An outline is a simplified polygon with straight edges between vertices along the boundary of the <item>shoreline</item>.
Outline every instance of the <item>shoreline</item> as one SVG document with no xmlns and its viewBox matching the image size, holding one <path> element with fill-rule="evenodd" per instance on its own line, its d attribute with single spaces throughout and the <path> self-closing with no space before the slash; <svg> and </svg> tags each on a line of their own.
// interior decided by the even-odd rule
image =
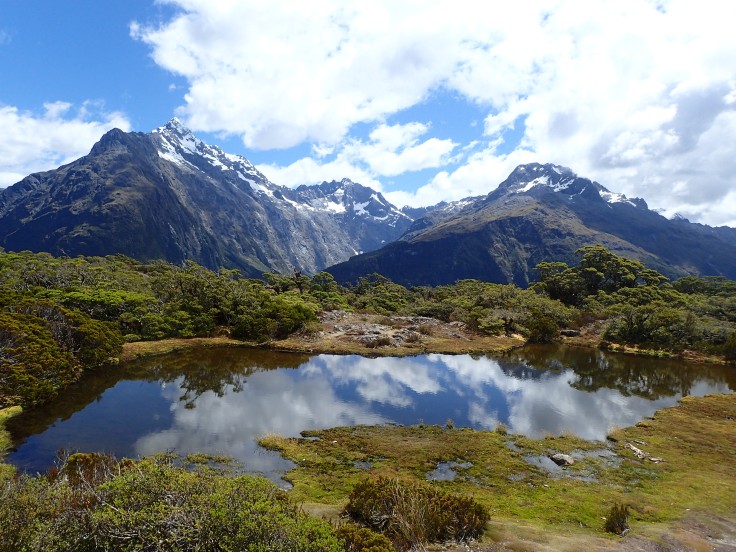
<svg viewBox="0 0 736 552">
<path fill-rule="evenodd" d="M 283 339 L 259 343 L 238 340 L 227 336 L 184 338 L 170 338 L 154 341 L 125 342 L 118 363 L 194 348 L 231 347 L 249 348 L 308 354 L 358 355 L 368 357 L 401 357 L 428 354 L 500 354 L 529 344 L 522 336 L 490 336 L 470 331 L 461 324 L 442 322 L 429 318 L 371 315 L 341 312 L 323 314 L 320 331 L 296 333 Z M 677 352 L 649 349 L 608 342 L 584 328 L 579 336 L 561 338 L 556 343 L 567 346 L 595 349 L 613 353 L 645 357 L 679 360 L 693 363 L 723 365 L 733 364 L 720 357 L 689 350 Z"/>
<path fill-rule="evenodd" d="M 715 521 L 726 524 L 725 539 L 736 539 L 736 521 L 723 507 L 736 507 L 736 489 L 722 490 L 719 480 L 730 469 L 736 470 L 736 458 L 724 457 L 736 435 L 736 394 L 683 399 L 674 407 L 664 409 L 634 426 L 614 430 L 608 443 L 587 441 L 564 435 L 533 440 L 506 434 L 505 430 L 485 431 L 424 426 L 333 428 L 308 433 L 307 438 L 285 439 L 274 435 L 263 438 L 262 444 L 296 460 L 297 466 L 287 477 L 294 485 L 291 494 L 308 512 L 330 517 L 338 514 L 345 496 L 337 496 L 361 477 L 381 475 L 423 479 L 426 472 L 440 461 L 473 462 L 470 468 L 453 469 L 458 475 L 457 481 L 436 483 L 449 491 L 480 497 L 492 510 L 492 520 L 482 541 L 473 545 L 472 551 L 545 550 L 544 541 L 562 549 L 642 550 L 642 542 L 660 541 L 666 535 L 680 535 L 678 545 L 687 541 L 706 543 Z M 434 335 L 423 335 L 419 344 L 411 341 L 401 346 L 370 347 L 364 337 L 381 338 L 374 326 L 383 326 L 387 335 L 399 334 L 425 320 L 357 315 L 354 319 L 340 319 L 330 331 L 262 344 L 244 342 L 225 337 L 160 340 L 125 344 L 121 362 L 188 349 L 224 347 L 269 349 L 288 352 L 398 356 L 432 353 L 500 353 L 526 344 L 519 338 L 462 338 L 443 336 L 442 331 L 459 332 L 457 325 L 433 329 Z M 520 463 L 521 454 L 509 454 L 508 441 L 521 448 L 525 453 L 547 455 L 551 450 L 572 453 L 577 450 L 609 448 L 622 458 L 627 470 L 620 473 L 596 461 L 583 460 L 581 467 L 597 475 L 597 482 L 552 478 Z M 622 500 L 634 506 L 633 531 L 626 539 L 612 540 L 598 526 L 612 500 Z M 633 442 L 653 456 L 665 458 L 661 464 L 635 458 L 625 444 Z M 353 469 L 353 463 L 375 462 L 369 471 Z M 11 473 L 14 468 L 0 462 L 0 475 Z M 563 345 L 589 347 L 572 339 L 563 339 Z M 714 492 L 720 496 L 718 508 L 710 504 Z M 441 347 L 453 339 L 454 344 L 448 352 Z M 549 513 L 563 509 L 565 516 Z M 673 546 L 670 550 L 692 550 Z"/>
<path fill-rule="evenodd" d="M 320 331 L 297 333 L 283 339 L 259 343 L 240 341 L 226 336 L 206 338 L 174 338 L 155 341 L 125 343 L 119 361 L 123 362 L 198 347 L 232 347 L 257 348 L 283 352 L 315 354 L 358 355 L 369 357 L 410 356 L 424 354 L 498 354 L 523 346 L 527 342 L 520 336 L 488 336 L 469 331 L 464 325 L 456 323 L 445 323 L 425 317 L 404 317 L 360 314 L 341 312 L 323 314 Z"/>
</svg>

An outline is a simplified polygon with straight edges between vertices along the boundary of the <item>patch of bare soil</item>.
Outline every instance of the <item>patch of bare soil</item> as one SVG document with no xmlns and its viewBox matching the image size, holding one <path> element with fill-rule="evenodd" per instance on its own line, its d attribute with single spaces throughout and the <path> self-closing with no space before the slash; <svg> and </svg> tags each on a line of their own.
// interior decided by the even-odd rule
<svg viewBox="0 0 736 552">
<path fill-rule="evenodd" d="M 620 547 L 615 549 L 624 552 L 689 552 L 694 551 L 731 552 L 736 551 L 736 518 L 728 519 L 721 517 L 696 513 L 690 513 L 673 527 L 657 535 L 649 536 L 638 536 L 634 535 L 625 539 L 620 543 Z"/>
<path fill-rule="evenodd" d="M 736 520 L 691 513 L 672 527 L 655 526 L 642 535 L 631 534 L 627 537 L 616 540 L 609 538 L 542 532 L 538 529 L 512 524 L 494 523 L 490 532 L 493 538 L 485 537 L 482 542 L 458 543 L 428 547 L 428 551 L 459 552 L 646 552 L 736 552 Z"/>
<path fill-rule="evenodd" d="M 522 345 L 524 341 L 521 336 L 486 336 L 471 331 L 461 322 L 445 323 L 432 318 L 414 316 L 406 317 L 358 314 L 341 311 L 324 312 L 320 320 L 322 327 L 320 331 L 292 336 L 284 340 L 272 342 L 269 346 L 275 349 L 317 353 L 358 354 L 369 356 L 401 356 L 428 353 L 448 353 L 452 354 L 498 352 Z"/>
</svg>

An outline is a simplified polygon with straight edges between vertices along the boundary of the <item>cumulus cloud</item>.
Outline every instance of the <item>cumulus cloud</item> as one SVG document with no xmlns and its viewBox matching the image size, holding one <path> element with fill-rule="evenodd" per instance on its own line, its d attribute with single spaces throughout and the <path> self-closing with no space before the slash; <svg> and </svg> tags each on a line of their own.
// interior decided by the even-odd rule
<svg viewBox="0 0 736 552">
<path fill-rule="evenodd" d="M 249 2 L 210 2 L 203 0 L 174 1 L 183 11 L 172 20 L 159 27 L 131 26 L 131 35 L 152 46 L 154 60 L 163 67 L 188 79 L 189 89 L 180 113 L 194 129 L 239 133 L 248 147 L 260 148 L 289 147 L 306 140 L 331 143 L 339 141 L 354 123 L 375 121 L 417 103 L 451 71 L 456 58 L 444 52 L 456 49 L 463 38 L 460 32 L 443 33 L 442 29 L 450 23 L 441 4 L 424 7 L 410 3 L 367 3 L 348 6 L 341 2 L 295 3 L 282 0 L 267 3 Z"/>
<path fill-rule="evenodd" d="M 416 204 L 436 199 L 456 199 L 460 190 L 470 195 L 489 192 L 520 159 L 564 164 L 616 191 L 645 198 L 651 205 L 708 222 L 734 224 L 736 156 L 724 154 L 723 144 L 733 143 L 736 88 L 736 36 L 730 27 L 736 16 L 736 5 L 715 0 L 642 0 L 610 1 L 544 0 L 480 7 L 476 2 L 398 2 L 379 1 L 350 6 L 336 0 L 313 3 L 211 2 L 207 0 L 168 0 L 181 9 L 161 26 L 131 25 L 131 35 L 149 45 L 158 65 L 187 79 L 189 85 L 179 114 L 196 130 L 226 132 L 239 135 L 250 148 L 287 148 L 306 141 L 318 145 L 314 155 L 287 166 L 270 170 L 290 184 L 328 174 L 376 183 L 422 166 L 443 170 L 417 191 L 393 194 Z M 440 93 L 456 94 L 486 111 L 487 148 L 466 157 L 449 158 L 450 152 L 463 146 L 423 134 L 429 121 L 392 129 L 385 120 Z M 357 142 L 351 134 L 361 122 L 374 129 L 368 141 Z M 508 131 L 521 124 L 524 128 L 518 141 L 502 144 Z M 391 148 L 391 137 L 381 134 L 394 132 L 404 146 Z M 319 156 L 334 147 L 335 156 Z M 421 134 L 425 141 L 412 143 Z"/>
<path fill-rule="evenodd" d="M 449 139 L 430 138 L 421 140 L 428 130 L 428 125 L 415 122 L 403 125 L 380 124 L 371 131 L 368 140 L 350 139 L 335 147 L 315 145 L 313 156 L 300 159 L 285 167 L 268 164 L 259 165 L 259 169 L 272 180 L 283 185 L 294 185 L 334 180 L 339 180 L 348 175 L 354 181 L 382 190 L 382 184 L 378 177 L 399 175 L 404 173 L 442 166 L 448 162 L 458 144 Z M 328 154 L 330 159 L 324 159 Z"/>
<path fill-rule="evenodd" d="M 0 106 L 0 126 L 3 130 L 3 138 L 0 142 L 0 187 L 7 186 L 19 181 L 30 173 L 52 169 L 85 155 L 104 132 L 116 127 L 126 131 L 130 129 L 130 124 L 126 117 L 119 113 L 104 113 L 97 102 L 87 102 L 76 108 L 70 103 L 58 101 L 44 104 L 44 111 L 40 114 L 22 111 L 12 106 Z"/>
</svg>

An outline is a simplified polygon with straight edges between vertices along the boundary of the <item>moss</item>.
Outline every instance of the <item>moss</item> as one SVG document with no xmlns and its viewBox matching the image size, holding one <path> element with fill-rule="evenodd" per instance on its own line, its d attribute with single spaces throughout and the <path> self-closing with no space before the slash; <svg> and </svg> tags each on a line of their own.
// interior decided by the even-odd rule
<svg viewBox="0 0 736 552">
<path fill-rule="evenodd" d="M 9 448 L 11 444 L 10 437 L 4 427 L 7 420 L 21 413 L 23 409 L 19 406 L 13 406 L 0 409 L 0 454 Z"/>
<path fill-rule="evenodd" d="M 197 465 L 212 465 L 231 466 L 235 464 L 235 460 L 230 456 L 218 454 L 198 453 L 190 453 L 182 459 L 187 463 Z"/>
<path fill-rule="evenodd" d="M 23 409 L 19 406 L 13 406 L 0 409 L 0 459 L 2 459 L 4 452 L 9 449 L 12 443 L 10 439 L 10 436 L 4 426 L 8 419 L 21 413 Z M 0 481 L 12 475 L 15 471 L 14 467 L 0 462 Z"/>
<path fill-rule="evenodd" d="M 286 438 L 270 435 L 260 443 L 280 452 L 298 465 L 286 475 L 295 487 L 292 491 L 295 500 L 312 503 L 339 505 L 344 503 L 354 487 L 367 477 L 399 477 L 413 481 L 424 481 L 428 472 L 444 461 L 470 462 L 472 466 L 458 470 L 456 480 L 432 482 L 435 487 L 473 497 L 488 509 L 494 520 L 515 520 L 556 531 L 583 531 L 602 534 L 602 521 L 613 503 L 630 504 L 632 529 L 643 523 L 672 522 L 682 517 L 688 508 L 727 516 L 736 511 L 736 457 L 732 454 L 736 447 L 736 395 L 713 395 L 703 398 L 685 398 L 678 407 L 661 410 L 647 423 L 614 431 L 615 443 L 609 444 L 613 458 L 580 454 L 574 465 L 553 474 L 527 462 L 525 456 L 561 452 L 592 451 L 607 447 L 604 443 L 587 441 L 570 435 L 552 436 L 536 440 L 496 432 L 461 429 L 446 430 L 438 426 L 412 427 L 386 426 L 338 428 L 303 433 L 306 438 Z M 628 447 L 626 443 L 641 442 L 647 445 L 636 445 L 655 458 L 664 458 L 663 462 L 638 459 Z M 356 462 L 370 462 L 369 469 L 358 469 Z"/>
</svg>

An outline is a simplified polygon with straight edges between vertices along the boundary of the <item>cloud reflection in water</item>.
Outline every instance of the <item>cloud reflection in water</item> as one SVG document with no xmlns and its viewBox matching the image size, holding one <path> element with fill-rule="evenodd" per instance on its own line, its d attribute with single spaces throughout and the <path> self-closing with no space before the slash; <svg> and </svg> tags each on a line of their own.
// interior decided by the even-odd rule
<svg viewBox="0 0 736 552">
<path fill-rule="evenodd" d="M 451 417 L 457 426 L 492 429 L 501 421 L 513 432 L 534 436 L 571 432 L 587 439 L 603 439 L 612 426 L 630 426 L 660 408 L 674 404 L 679 397 L 678 392 L 652 400 L 636 395 L 626 395 L 615 389 L 578 390 L 570 385 L 577 378 L 573 369 L 538 370 L 526 365 L 520 368 L 494 359 L 465 356 L 432 355 L 409 358 L 366 358 L 354 356 L 319 355 L 297 369 L 279 369 L 253 373 L 238 385 L 242 390 L 235 393 L 229 383 L 221 397 L 210 390 L 195 398 L 192 409 L 179 399 L 184 391 L 181 377 L 163 389 L 161 396 L 170 403 L 173 422 L 170 428 L 145 435 L 134 444 L 136 452 L 143 455 L 165 450 L 187 453 L 203 450 L 231 455 L 246 463 L 249 470 L 267 471 L 273 460 L 254 444 L 258 436 L 268 432 L 294 436 L 306 429 L 393 422 L 405 424 L 423 422 L 441 424 Z M 727 383 L 701 381 L 692 385 L 692 394 L 729 391 Z"/>
<path fill-rule="evenodd" d="M 230 455 L 244 464 L 246 470 L 271 475 L 285 471 L 290 464 L 277 455 L 258 448 L 257 437 L 270 432 L 294 437 L 304 430 L 364 424 L 444 424 L 450 417 L 456 426 L 492 430 L 501 421 L 511 432 L 534 436 L 570 432 L 588 439 L 603 439 L 612 426 L 630 426 L 660 408 L 675 404 L 683 392 L 696 395 L 736 389 L 733 369 L 612 355 L 590 350 L 528 347 L 499 358 L 435 355 L 401 358 L 366 358 L 355 356 L 322 355 L 310 358 L 247 350 L 206 351 L 161 357 L 124 368 L 109 381 L 80 383 L 77 400 L 60 400 L 46 407 L 26 412 L 9 422 L 16 446 L 7 459 L 23 469 L 43 470 L 52 465 L 58 448 L 73 450 L 113 450 L 120 455 L 137 456 L 169 451 L 183 454 L 202 452 Z"/>
</svg>

